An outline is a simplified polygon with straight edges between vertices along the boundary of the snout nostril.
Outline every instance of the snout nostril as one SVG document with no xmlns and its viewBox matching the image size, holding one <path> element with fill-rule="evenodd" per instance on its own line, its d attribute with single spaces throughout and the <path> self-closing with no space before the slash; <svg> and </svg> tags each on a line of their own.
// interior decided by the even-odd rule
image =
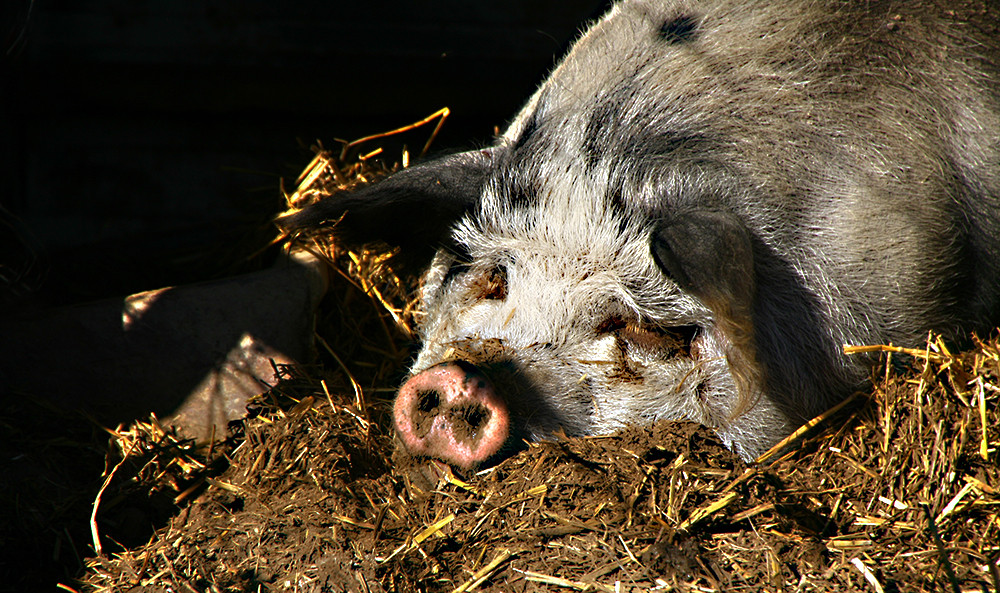
<svg viewBox="0 0 1000 593">
<path fill-rule="evenodd" d="M 472 431 L 476 431 L 484 425 L 488 419 L 488 412 L 481 406 L 473 406 L 464 410 L 462 416 L 463 421 L 469 426 Z"/>
<path fill-rule="evenodd" d="M 423 413 L 431 413 L 440 406 L 440 393 L 436 390 L 422 390 L 417 393 L 417 410 Z"/>
<path fill-rule="evenodd" d="M 478 443 L 484 436 L 491 421 L 492 413 L 487 407 L 480 405 L 471 405 L 453 409 L 449 415 L 452 434 L 459 438 L 462 442 L 471 443 Z"/>
</svg>

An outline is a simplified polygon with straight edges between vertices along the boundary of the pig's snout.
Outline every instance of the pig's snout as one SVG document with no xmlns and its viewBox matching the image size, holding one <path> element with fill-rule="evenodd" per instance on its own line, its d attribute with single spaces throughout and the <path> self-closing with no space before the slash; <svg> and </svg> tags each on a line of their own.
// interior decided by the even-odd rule
<svg viewBox="0 0 1000 593">
<path fill-rule="evenodd" d="M 488 379 L 473 365 L 459 361 L 439 364 L 409 378 L 400 389 L 394 407 L 395 428 L 410 453 L 438 458 L 463 468 L 473 467 L 495 455 L 508 439 L 510 419 L 507 408 Z"/>
</svg>

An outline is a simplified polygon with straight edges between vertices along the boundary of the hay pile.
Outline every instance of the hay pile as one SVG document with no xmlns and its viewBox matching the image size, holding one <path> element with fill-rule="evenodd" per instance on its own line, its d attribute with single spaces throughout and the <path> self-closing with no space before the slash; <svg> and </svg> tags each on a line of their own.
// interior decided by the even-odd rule
<svg viewBox="0 0 1000 593">
<path fill-rule="evenodd" d="M 391 252 L 343 252 L 313 236 L 300 244 L 329 258 L 344 280 L 335 284 L 319 326 L 322 366 L 311 369 L 282 369 L 287 379 L 259 400 L 227 440 L 201 449 L 150 422 L 138 424 L 114 438 L 116 452 L 99 503 L 97 529 L 107 500 L 173 500 L 177 511 L 143 546 L 109 549 L 87 561 L 87 574 L 66 589 L 94 591 L 451 591 L 999 591 L 1000 525 L 1000 344 L 995 337 L 956 354 L 932 336 L 924 350 L 887 350 L 870 394 L 860 394 L 757 464 L 743 465 L 707 431 L 687 423 L 664 422 L 601 438 L 564 438 L 538 444 L 486 471 L 462 476 L 435 462 L 408 458 L 394 449 L 388 416 L 390 397 L 408 358 L 414 312 L 408 300 L 414 280 L 393 274 Z M 321 150 L 292 201 L 309 202 L 351 183 L 353 178 L 382 174 Z M 99 541 L 112 542 L 110 530 Z"/>
</svg>

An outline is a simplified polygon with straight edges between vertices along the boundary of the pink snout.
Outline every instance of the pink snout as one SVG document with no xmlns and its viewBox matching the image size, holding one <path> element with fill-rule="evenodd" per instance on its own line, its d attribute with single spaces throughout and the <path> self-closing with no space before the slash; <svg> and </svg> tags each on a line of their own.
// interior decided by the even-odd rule
<svg viewBox="0 0 1000 593">
<path fill-rule="evenodd" d="M 414 454 L 435 457 L 463 468 L 471 468 L 490 458 L 501 449 L 508 437 L 510 419 L 506 406 L 496 393 L 491 382 L 471 364 L 462 362 L 448 362 L 434 366 L 411 377 L 399 390 L 394 407 L 395 428 L 407 449 Z"/>
</svg>

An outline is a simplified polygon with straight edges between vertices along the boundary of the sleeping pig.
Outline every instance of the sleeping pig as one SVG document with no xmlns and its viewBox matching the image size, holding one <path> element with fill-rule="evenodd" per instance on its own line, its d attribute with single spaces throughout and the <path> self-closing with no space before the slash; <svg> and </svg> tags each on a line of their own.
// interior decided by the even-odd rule
<svg viewBox="0 0 1000 593">
<path fill-rule="evenodd" d="M 421 163 L 351 194 L 335 196 L 279 222 L 290 230 L 325 225 L 346 245 L 381 240 L 410 249 L 436 249 L 422 284 L 422 348 L 395 400 L 395 430 L 408 450 L 469 468 L 489 462 L 518 443 L 563 431 L 571 435 L 603 434 L 653 419 L 689 419 L 711 427 L 738 455 L 751 460 L 807 420 L 842 399 L 867 378 L 872 358 L 843 356 L 842 344 L 918 345 L 931 328 L 955 339 L 1000 323 L 1000 95 L 998 58 L 1000 12 L 996 2 L 844 2 L 840 0 L 624 0 L 588 30 L 492 146 Z"/>
</svg>

